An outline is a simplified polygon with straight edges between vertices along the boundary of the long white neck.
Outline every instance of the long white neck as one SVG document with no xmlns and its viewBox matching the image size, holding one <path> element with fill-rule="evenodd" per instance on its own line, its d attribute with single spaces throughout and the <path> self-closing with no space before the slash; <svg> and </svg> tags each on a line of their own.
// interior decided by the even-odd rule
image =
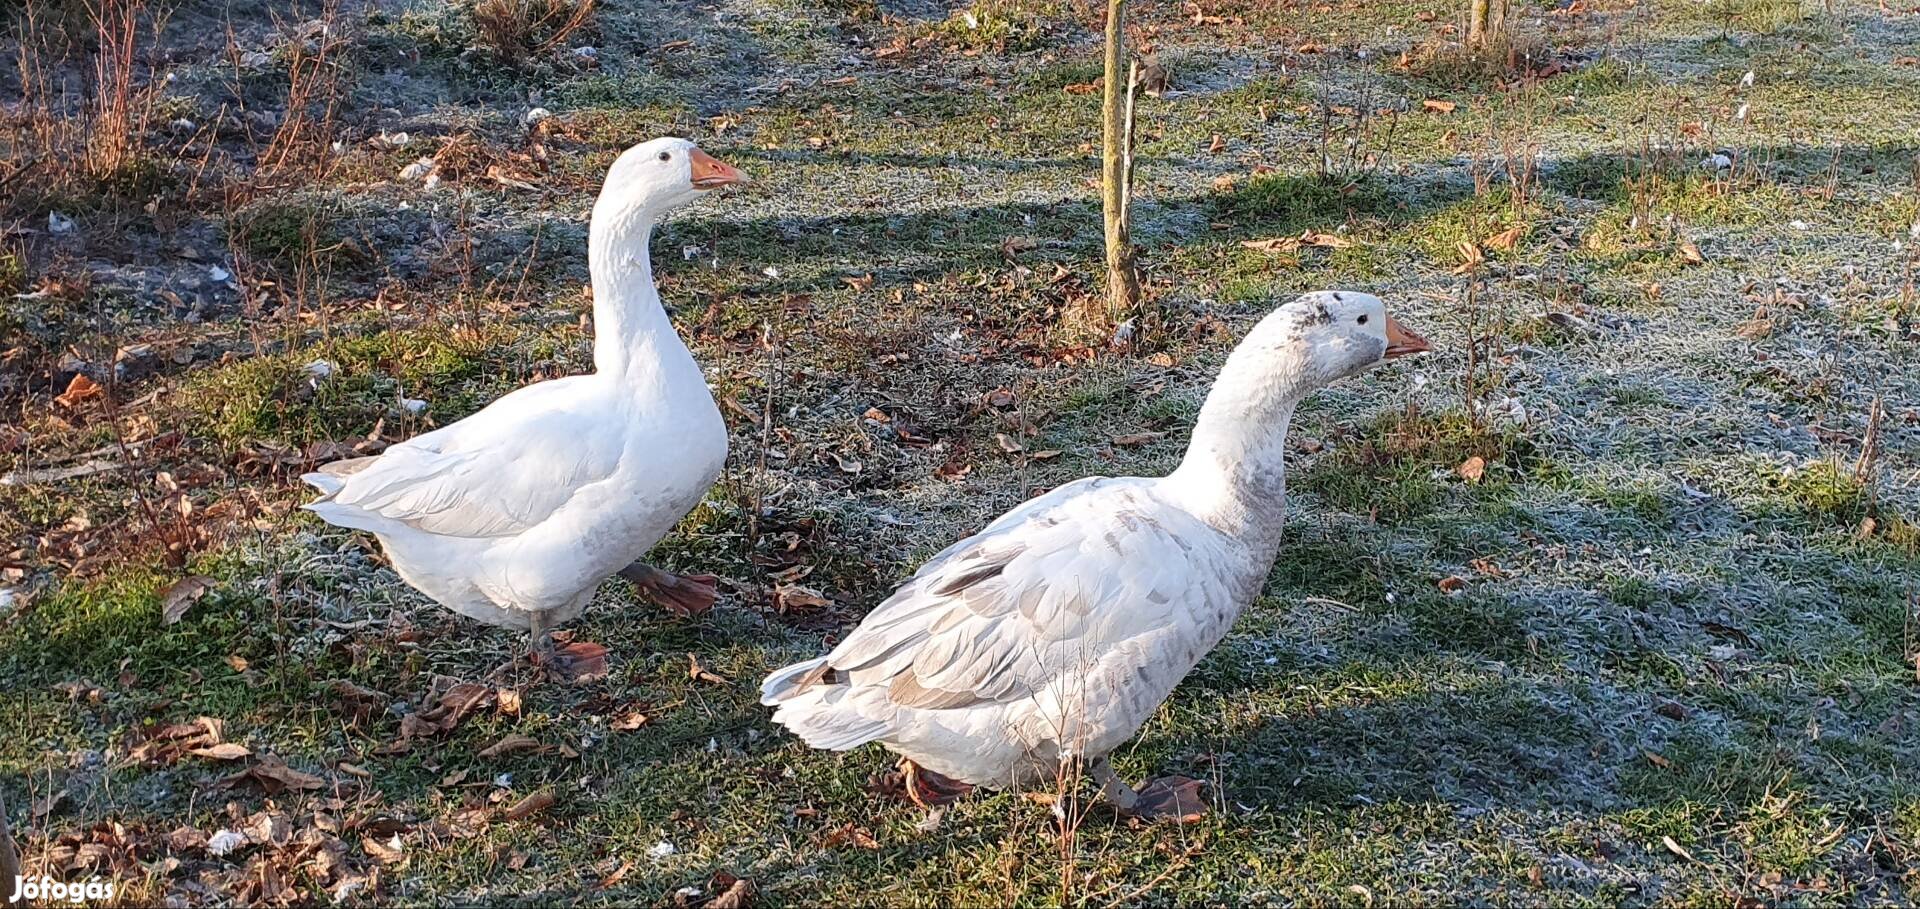
<svg viewBox="0 0 1920 909">
<path fill-rule="evenodd" d="M 590 227 L 589 262 L 594 298 L 594 360 L 597 373 L 644 384 L 665 380 L 666 371 L 694 367 L 691 355 L 673 328 L 659 298 L 650 266 L 649 242 L 654 220 L 647 212 L 625 214 L 604 200 L 596 205 Z"/>
<path fill-rule="evenodd" d="M 1302 369 L 1256 361 L 1258 356 L 1236 352 L 1224 367 L 1201 410 L 1187 451 L 1179 467 L 1163 481 L 1184 507 L 1214 527 L 1257 548 L 1274 548 L 1278 545 L 1286 511 L 1285 452 L 1289 422 L 1300 399 L 1313 390 Z"/>
</svg>

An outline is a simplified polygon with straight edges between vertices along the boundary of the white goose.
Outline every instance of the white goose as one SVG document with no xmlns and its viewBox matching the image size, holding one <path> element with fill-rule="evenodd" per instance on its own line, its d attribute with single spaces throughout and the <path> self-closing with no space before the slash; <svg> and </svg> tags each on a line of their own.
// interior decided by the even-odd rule
<svg viewBox="0 0 1920 909">
<path fill-rule="evenodd" d="M 1068 758 L 1086 762 L 1106 796 L 1127 812 L 1188 815 L 1197 809 L 1196 785 L 1150 785 L 1137 792 L 1117 781 L 1106 756 L 1134 735 L 1179 682 L 1221 639 L 1262 586 L 1279 552 L 1285 505 L 1285 440 L 1291 415 L 1300 399 L 1332 381 L 1368 370 L 1387 359 L 1429 350 L 1428 342 L 1389 318 L 1380 298 L 1355 292 L 1306 294 L 1268 314 L 1233 351 L 1205 401 L 1183 463 L 1165 478 L 1085 478 L 1018 506 L 977 533 L 934 556 L 827 655 L 773 672 L 763 683 L 762 703 L 776 707 L 773 718 L 814 747 L 843 751 L 874 741 L 903 756 L 910 797 L 943 796 L 928 771 L 967 785 L 1009 786 L 1045 780 Z"/>
<path fill-rule="evenodd" d="M 665 214 L 720 186 L 746 182 L 741 172 L 707 155 L 685 139 L 667 137 L 633 146 L 614 161 L 592 211 L 588 251 L 594 302 L 594 372 L 521 387 L 461 421 L 394 446 L 377 456 L 336 462 L 302 478 L 325 494 L 305 507 L 330 523 L 374 533 L 402 579 L 456 612 L 493 625 L 530 630 L 534 651 L 553 657 L 549 629 L 580 614 L 603 579 L 621 573 L 653 600 L 684 615 L 704 610 L 715 598 L 712 576 L 677 577 L 638 561 L 700 500 L 725 464 L 727 430 L 699 367 L 662 308 L 651 273 L 648 243 L 652 226 Z"/>
</svg>

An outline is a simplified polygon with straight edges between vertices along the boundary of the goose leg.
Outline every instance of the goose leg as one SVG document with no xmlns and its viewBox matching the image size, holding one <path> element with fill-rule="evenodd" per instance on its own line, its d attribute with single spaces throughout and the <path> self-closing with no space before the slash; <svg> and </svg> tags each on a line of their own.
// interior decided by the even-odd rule
<svg viewBox="0 0 1920 909">
<path fill-rule="evenodd" d="M 717 599 L 717 577 L 713 575 L 676 575 L 637 561 L 617 573 L 631 582 L 641 596 L 682 618 L 692 617 L 709 611 Z"/>
<path fill-rule="evenodd" d="M 953 803 L 968 794 L 974 788 L 969 784 L 950 779 L 942 775 L 920 767 L 910 759 L 902 758 L 898 766 L 898 789 L 895 794 L 904 796 L 920 808 L 930 810 L 936 807 Z"/>
<path fill-rule="evenodd" d="M 554 654 L 554 645 L 544 612 L 535 611 L 529 614 L 529 653 L 537 664 L 551 662 Z"/>
<path fill-rule="evenodd" d="M 1089 768 L 1089 773 L 1100 788 L 1100 794 L 1114 804 L 1117 810 L 1124 814 L 1132 814 L 1139 804 L 1141 798 L 1137 792 L 1122 781 L 1112 769 L 1109 760 L 1103 756 Z"/>
<path fill-rule="evenodd" d="M 1137 790 L 1127 786 L 1114 772 L 1106 758 L 1102 758 L 1090 768 L 1090 773 L 1101 788 L 1101 793 L 1113 803 L 1122 815 L 1150 820 L 1171 820 L 1181 823 L 1197 821 L 1207 813 L 1207 804 L 1201 793 L 1199 781 L 1180 776 L 1161 777 L 1149 781 Z"/>
<path fill-rule="evenodd" d="M 549 670 L 565 682 L 579 683 L 603 679 L 607 675 L 606 647 L 595 643 L 570 639 L 562 646 L 555 640 L 545 612 L 536 612 L 529 615 L 530 657 L 535 664 Z"/>
</svg>

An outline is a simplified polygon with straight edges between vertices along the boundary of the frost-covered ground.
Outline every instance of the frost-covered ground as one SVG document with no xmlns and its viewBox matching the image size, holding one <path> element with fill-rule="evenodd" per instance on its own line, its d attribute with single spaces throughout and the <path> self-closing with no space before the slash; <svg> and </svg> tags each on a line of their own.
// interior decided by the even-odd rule
<svg viewBox="0 0 1920 909">
<path fill-rule="evenodd" d="M 512 61 L 478 45 L 472 11 L 431 2 L 312 8 L 185 2 L 136 57 L 165 80 L 124 164 L 89 174 L 80 164 L 94 39 L 78 4 L 6 34 L 42 46 L 51 101 L 10 73 L 0 344 L 0 584 L 0 788 L 31 867 L 116 875 L 127 903 L 552 901 L 700 904 L 742 877 L 774 904 L 1140 902 L 1911 903 L 1920 884 L 1920 305 L 1913 286 L 1920 200 L 1920 14 L 1856 2 L 1573 3 L 1517 12 L 1534 76 L 1484 73 L 1444 50 L 1450 4 L 1141 3 L 1135 13 L 1171 87 L 1140 105 L 1138 239 L 1160 323 L 1134 353 L 1109 353 L 1097 298 L 1097 10 L 1063 0 L 873 3 L 848 0 L 602 1 L 579 31 Z M 754 685 L 765 670 L 819 650 L 927 555 L 1028 495 L 1076 477 L 1169 469 L 1218 362 L 1248 324 L 1290 294 L 1328 286 L 1376 292 L 1440 349 L 1322 393 L 1297 418 L 1293 536 L 1262 598 L 1117 762 L 1126 776 L 1179 772 L 1211 780 L 1217 810 L 1197 826 L 1134 829 L 1095 807 L 1070 838 L 1020 794 L 979 795 L 934 818 L 873 791 L 884 753 L 811 754 L 767 722 Z M 447 615 L 402 585 L 365 541 L 294 512 L 301 466 L 450 422 L 518 384 L 588 368 L 583 218 L 604 167 L 627 144 L 670 131 L 694 138 L 756 183 L 682 214 L 654 238 L 662 289 L 735 426 L 730 473 L 658 556 L 734 582 L 716 613 L 677 623 L 610 583 L 577 634 L 612 648 L 608 679 L 571 688 L 507 664 L 522 640 Z M 78 371 L 112 387 L 56 402 Z M 164 599 L 209 588 L 169 625 Z M 1321 234 L 1290 253 L 1244 243 Z"/>
</svg>

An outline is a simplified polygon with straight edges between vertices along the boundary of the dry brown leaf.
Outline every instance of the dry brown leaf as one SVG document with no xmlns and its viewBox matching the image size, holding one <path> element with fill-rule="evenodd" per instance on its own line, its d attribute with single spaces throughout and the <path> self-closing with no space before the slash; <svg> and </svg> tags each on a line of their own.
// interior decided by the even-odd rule
<svg viewBox="0 0 1920 909">
<path fill-rule="evenodd" d="M 706 905 L 706 909 L 750 909 L 754 904 L 758 896 L 756 887 L 750 879 L 740 878 L 723 871 L 715 874 L 709 884 L 708 891 L 717 894 Z"/>
<path fill-rule="evenodd" d="M 1484 458 L 1477 456 L 1472 456 L 1461 463 L 1456 469 L 1456 473 L 1470 483 L 1478 483 L 1483 478 L 1487 464 Z"/>
<path fill-rule="evenodd" d="M 994 439 L 999 448 L 1004 452 L 1010 454 L 1016 454 L 1024 451 L 1024 445 L 1019 441 L 1013 438 L 1006 433 L 994 433 Z"/>
<path fill-rule="evenodd" d="M 432 708 L 402 717 L 400 733 L 403 740 L 450 731 L 464 718 L 495 694 L 493 689 L 483 683 L 461 682 L 450 686 L 440 695 Z"/>
<path fill-rule="evenodd" d="M 555 797 L 550 789 L 542 789 L 527 796 L 506 809 L 504 816 L 510 821 L 518 821 L 548 810 L 555 802 Z"/>
<path fill-rule="evenodd" d="M 1513 249 L 1522 235 L 1525 229 L 1523 225 L 1518 225 L 1488 237 L 1483 241 L 1486 248 L 1502 251 L 1508 251 Z"/>
<path fill-rule="evenodd" d="M 1457 107 L 1456 103 L 1448 100 L 1428 98 L 1422 101 L 1422 108 L 1427 111 L 1444 114 L 1453 112 Z"/>
<path fill-rule="evenodd" d="M 1486 254 L 1480 251 L 1480 247 L 1467 240 L 1461 240 L 1454 250 L 1459 250 L 1459 267 L 1452 272 L 1456 275 L 1473 271 L 1473 267 L 1486 260 Z"/>
<path fill-rule="evenodd" d="M 1449 576 L 1438 581 L 1437 586 L 1443 593 L 1454 594 L 1465 590 L 1468 585 L 1466 580 L 1458 576 Z"/>
<path fill-rule="evenodd" d="M 722 685 L 730 685 L 731 681 L 725 677 L 705 668 L 700 662 L 696 654 L 689 653 L 689 675 L 693 680 Z"/>
<path fill-rule="evenodd" d="M 1689 862 L 1695 862 L 1697 861 L 1692 854 L 1669 835 L 1662 835 L 1661 839 L 1664 846 L 1673 854 Z"/>
<path fill-rule="evenodd" d="M 1309 230 L 1301 234 L 1298 241 L 1301 245 L 1335 249 L 1348 248 L 1356 245 L 1354 241 L 1344 236 L 1338 234 L 1313 231 Z"/>
<path fill-rule="evenodd" d="M 776 586 L 773 592 L 773 598 L 777 611 L 783 614 L 806 609 L 830 608 L 834 603 L 817 590 L 796 584 L 787 583 Z"/>
<path fill-rule="evenodd" d="M 1684 260 L 1689 264 L 1704 264 L 1706 260 L 1698 246 L 1690 240 L 1682 239 L 1679 244 L 1679 249 Z"/>
<path fill-rule="evenodd" d="M 618 884 L 635 867 L 630 859 L 622 862 L 615 870 L 600 879 L 597 884 L 597 889 L 604 890 L 610 889 Z"/>
<path fill-rule="evenodd" d="M 204 747 L 191 749 L 189 753 L 198 756 L 220 761 L 232 761 L 251 756 L 251 750 L 244 746 L 236 743 L 225 743 Z"/>
<path fill-rule="evenodd" d="M 385 841 L 369 836 L 363 837 L 361 843 L 363 851 L 382 865 L 398 865 L 406 859 L 404 845 L 397 833 Z"/>
<path fill-rule="evenodd" d="M 222 780 L 223 785 L 231 787 L 250 782 L 259 786 L 269 795 L 275 795 L 288 790 L 316 790 L 324 788 L 326 782 L 320 777 L 290 768 L 276 756 L 262 755 L 255 764 Z"/>
<path fill-rule="evenodd" d="M 1268 238 L 1242 241 L 1241 245 L 1246 248 L 1271 253 L 1285 253 L 1297 251 L 1301 245 L 1299 239 L 1294 237 L 1283 237 L 1281 238 Z"/>
<path fill-rule="evenodd" d="M 1028 456 L 1031 460 L 1041 461 L 1048 460 L 1058 457 L 1063 453 L 1061 450 L 1049 449 L 1029 453 Z"/>
<path fill-rule="evenodd" d="M 1151 443 L 1164 437 L 1165 433 L 1161 432 L 1147 431 L 1113 436 L 1112 440 L 1113 444 L 1123 447 L 1135 447 Z"/>
<path fill-rule="evenodd" d="M 75 408 L 80 404 L 103 395 L 104 391 L 100 385 L 83 373 L 76 373 L 70 381 L 65 391 L 54 399 L 57 404 L 65 408 Z"/>
<path fill-rule="evenodd" d="M 1218 154 L 1226 148 L 1226 143 L 1222 136 L 1216 133 L 1213 136 L 1208 151 L 1213 154 Z"/>
<path fill-rule="evenodd" d="M 1656 752 L 1649 750 L 1643 750 L 1643 754 L 1647 760 L 1655 766 L 1665 769 L 1671 769 L 1674 763 L 1668 758 Z"/>
<path fill-rule="evenodd" d="M 609 722 L 609 728 L 616 731 L 631 731 L 639 729 L 649 721 L 648 715 L 636 709 L 630 709 Z"/>
<path fill-rule="evenodd" d="M 516 733 L 509 733 L 492 745 L 479 752 L 478 756 L 482 758 L 493 758 L 505 755 L 530 751 L 542 751 L 547 748 L 537 741 L 527 736 Z"/>
<path fill-rule="evenodd" d="M 868 829 L 848 823 L 828 831 L 823 838 L 823 844 L 828 848 L 836 848 L 849 845 L 865 850 L 878 850 L 881 846 Z"/>
<path fill-rule="evenodd" d="M 1072 95 L 1088 95 L 1099 91 L 1103 85 L 1105 79 L 1101 78 L 1091 82 L 1069 84 L 1063 87 L 1063 92 Z"/>
<path fill-rule="evenodd" d="M 182 578 L 174 582 L 161 594 L 163 627 L 173 625 L 180 622 L 190 607 L 215 586 L 216 582 L 212 578 L 196 575 Z"/>
</svg>

